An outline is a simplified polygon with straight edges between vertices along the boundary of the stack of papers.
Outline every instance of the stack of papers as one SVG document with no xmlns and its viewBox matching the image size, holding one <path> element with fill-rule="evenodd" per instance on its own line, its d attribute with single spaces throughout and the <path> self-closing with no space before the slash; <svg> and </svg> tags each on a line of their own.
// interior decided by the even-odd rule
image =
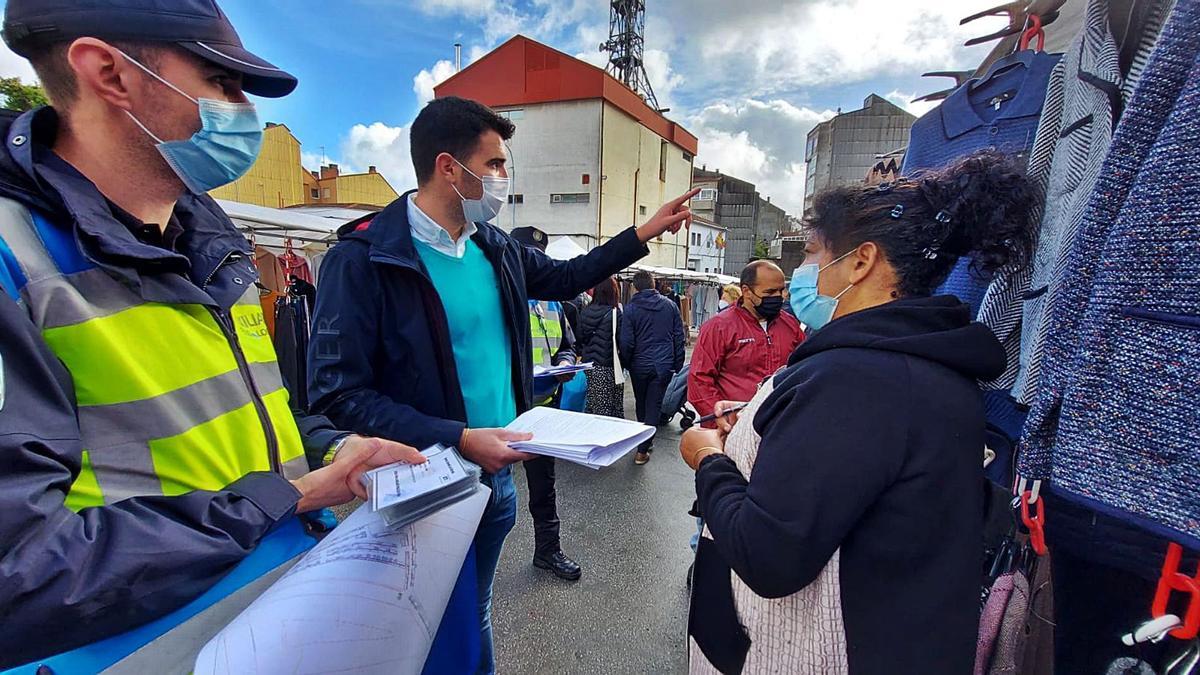
<svg viewBox="0 0 1200 675">
<path fill-rule="evenodd" d="M 429 461 L 419 465 L 397 463 L 378 468 L 363 474 L 362 480 L 368 491 L 370 509 L 381 516 L 388 526 L 396 528 L 410 524 L 473 495 L 480 485 L 480 468 L 462 458 L 454 448 L 438 444 L 421 452 Z"/>
<path fill-rule="evenodd" d="M 545 367 L 538 365 L 534 366 L 533 373 L 535 378 L 558 376 L 559 375 L 576 373 L 593 369 L 594 365 L 591 361 L 587 363 L 560 365 L 562 366 Z"/>
<path fill-rule="evenodd" d="M 546 407 L 537 407 L 523 414 L 506 427 L 508 431 L 533 433 L 533 440 L 513 442 L 508 445 L 520 451 L 559 458 L 596 469 L 609 466 L 655 434 L 655 428 L 623 419 L 567 411 Z"/>
</svg>

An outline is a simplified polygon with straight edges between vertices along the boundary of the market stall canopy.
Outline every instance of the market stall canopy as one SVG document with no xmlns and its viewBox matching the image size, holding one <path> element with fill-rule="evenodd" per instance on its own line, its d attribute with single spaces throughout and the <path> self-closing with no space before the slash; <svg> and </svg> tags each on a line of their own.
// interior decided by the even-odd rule
<svg viewBox="0 0 1200 675">
<path fill-rule="evenodd" d="M 714 273 L 707 273 L 691 270 L 635 264 L 630 266 L 627 270 L 636 271 L 647 271 L 654 275 L 657 280 L 681 280 L 699 283 L 708 283 L 722 285 L 730 283 L 738 283 L 740 279 L 732 276 Z"/>
<path fill-rule="evenodd" d="M 557 260 L 569 260 L 578 256 L 585 255 L 587 251 L 573 241 L 570 237 L 560 236 L 553 240 L 546 248 L 545 253 L 550 257 Z"/>
<path fill-rule="evenodd" d="M 349 219 L 327 218 L 286 209 L 279 209 L 218 199 L 217 203 L 240 230 L 253 236 L 256 242 L 263 245 L 276 247 L 282 246 L 285 238 L 291 238 L 300 242 L 333 244 L 336 239 L 336 230 Z"/>
</svg>

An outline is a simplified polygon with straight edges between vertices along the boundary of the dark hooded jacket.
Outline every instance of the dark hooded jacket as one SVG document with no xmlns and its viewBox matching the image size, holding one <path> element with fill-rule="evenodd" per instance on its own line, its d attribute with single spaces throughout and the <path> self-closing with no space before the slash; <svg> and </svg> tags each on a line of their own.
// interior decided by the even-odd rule
<svg viewBox="0 0 1200 675">
<path fill-rule="evenodd" d="M 618 347 L 623 365 L 633 374 L 644 375 L 656 374 L 665 377 L 682 369 L 685 358 L 686 338 L 679 309 L 674 303 L 654 289 L 641 290 L 633 296 L 625 308 L 618 330 Z"/>
<path fill-rule="evenodd" d="M 976 380 L 998 376 L 1005 366 L 1005 352 L 989 329 L 970 320 L 969 308 L 952 297 L 901 299 L 839 318 L 815 333 L 792 354 L 787 367 L 774 378 L 774 389 L 750 422 L 762 437 L 749 483 L 730 458 L 718 454 L 704 459 L 696 476 L 699 507 L 714 539 L 707 550 L 762 597 L 785 597 L 810 585 L 840 549 L 839 589 L 851 673 L 970 673 L 977 633 L 981 560 L 984 412 Z M 730 591 L 727 572 L 724 581 L 696 578 L 694 612 L 713 623 Z M 712 566 L 697 559 L 697 570 Z"/>
</svg>

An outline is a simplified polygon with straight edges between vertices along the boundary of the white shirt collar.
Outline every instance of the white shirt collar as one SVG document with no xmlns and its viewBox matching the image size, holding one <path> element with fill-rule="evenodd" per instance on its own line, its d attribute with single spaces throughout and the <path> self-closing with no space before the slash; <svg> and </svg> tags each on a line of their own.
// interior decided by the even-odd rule
<svg viewBox="0 0 1200 675">
<path fill-rule="evenodd" d="M 460 258 L 464 257 L 467 241 L 478 231 L 475 223 L 469 221 L 457 241 L 452 240 L 446 230 L 439 225 L 416 205 L 415 200 L 410 196 L 407 201 L 408 217 L 413 237 L 437 251 L 451 257 Z"/>
</svg>

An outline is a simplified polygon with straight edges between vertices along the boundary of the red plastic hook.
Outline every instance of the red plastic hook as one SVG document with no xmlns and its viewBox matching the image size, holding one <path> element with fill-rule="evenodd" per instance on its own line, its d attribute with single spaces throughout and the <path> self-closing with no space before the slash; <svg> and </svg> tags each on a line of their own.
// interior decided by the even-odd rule
<svg viewBox="0 0 1200 675">
<path fill-rule="evenodd" d="M 1184 549 L 1178 544 L 1170 542 L 1152 606 L 1152 617 L 1158 618 L 1166 614 L 1170 596 L 1174 590 L 1190 595 L 1188 607 L 1183 616 L 1183 625 L 1169 632 L 1171 636 L 1184 640 L 1191 640 L 1200 633 L 1200 568 L 1190 577 L 1178 571 Z"/>
<path fill-rule="evenodd" d="M 1027 50 L 1034 37 L 1036 37 L 1038 41 L 1037 51 L 1043 51 L 1045 43 L 1045 34 L 1041 17 L 1036 14 L 1029 15 L 1029 26 L 1022 35 L 1019 42 L 1019 50 Z"/>
<path fill-rule="evenodd" d="M 1033 498 L 1032 490 L 1021 493 L 1021 520 L 1030 533 L 1030 543 L 1035 553 L 1040 556 L 1046 555 L 1048 551 L 1045 541 L 1044 529 L 1045 515 L 1045 499 L 1037 499 L 1035 503 L 1036 516 L 1030 516 L 1030 502 Z"/>
</svg>

